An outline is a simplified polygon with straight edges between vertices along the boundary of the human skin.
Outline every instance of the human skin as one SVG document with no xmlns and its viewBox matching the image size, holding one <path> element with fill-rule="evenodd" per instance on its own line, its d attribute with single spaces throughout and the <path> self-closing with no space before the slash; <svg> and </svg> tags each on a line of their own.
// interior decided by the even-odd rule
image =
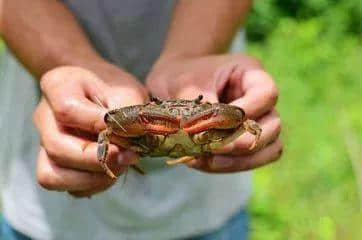
<svg viewBox="0 0 362 240">
<path fill-rule="evenodd" d="M 132 75 L 102 59 L 89 43 L 85 34 L 70 12 L 60 1 L 38 0 L 0 0 L 0 28 L 1 34 L 7 45 L 18 58 L 39 81 L 43 97 L 34 114 L 34 122 L 39 131 L 41 139 L 41 146 L 37 164 L 37 178 L 40 185 L 48 190 L 67 191 L 77 197 L 87 197 L 99 192 L 103 191 L 113 185 L 115 181 L 105 175 L 96 158 L 96 133 L 100 130 L 105 128 L 103 117 L 106 110 L 101 108 L 98 103 L 98 99 L 106 108 L 111 108 L 142 103 L 147 100 L 147 93 L 145 89 Z M 131 164 L 135 162 L 138 156 L 134 153 L 123 150 L 112 144 L 109 151 L 108 161 L 113 171 L 119 175 Z"/>
<path fill-rule="evenodd" d="M 103 121 L 104 110 L 100 109 L 96 102 L 95 95 L 106 106 L 110 108 L 141 103 L 147 100 L 146 91 L 131 75 L 101 58 L 90 44 L 81 28 L 67 8 L 60 1 L 32 0 L 29 8 L 30 0 L 1 0 L 0 31 L 7 44 L 34 76 L 40 79 L 43 98 L 34 115 L 34 119 L 40 133 L 42 144 L 38 160 L 37 175 L 39 183 L 44 187 L 51 190 L 66 191 L 77 197 L 86 197 L 105 190 L 114 183 L 100 169 L 95 158 L 96 154 L 95 142 L 92 134 L 84 134 L 84 131 L 94 133 L 105 127 Z M 262 165 L 277 159 L 281 151 L 280 140 L 275 140 L 280 130 L 280 121 L 273 107 L 276 101 L 275 85 L 269 76 L 258 66 L 264 80 L 252 88 L 235 82 L 239 90 L 231 94 L 227 90 L 232 82 L 228 77 L 224 89 L 210 89 L 207 76 L 236 63 L 246 65 L 245 59 L 229 56 L 212 56 L 225 51 L 248 10 L 250 2 L 226 0 L 225 1 L 211 0 L 188 1 L 180 0 L 177 4 L 165 47 L 147 82 L 148 87 L 154 94 L 164 98 L 194 98 L 195 94 L 204 94 L 207 99 L 214 102 L 222 95 L 246 109 L 248 114 L 252 113 L 251 107 L 264 110 L 253 117 L 263 123 L 263 142 L 269 146 L 255 154 L 245 152 L 243 146 L 247 145 L 247 140 L 239 140 L 221 150 L 224 155 L 216 155 L 205 161 L 194 161 L 190 165 L 202 171 L 215 172 L 231 172 L 249 169 Z M 108 161 L 115 172 L 119 174 L 138 157 L 130 152 L 124 152 L 112 144 Z M 260 95 L 253 96 L 253 90 L 262 86 L 268 91 L 267 83 L 271 83 L 273 91 L 267 105 L 259 105 Z M 175 87 L 173 92 L 168 92 L 170 88 L 178 80 L 189 88 Z M 227 163 L 227 168 L 215 170 L 213 162 Z M 127 98 L 123 98 L 123 92 L 127 92 Z M 274 151 L 266 151 L 272 146 Z M 271 157 L 268 154 L 278 152 Z M 157 89 L 160 84 L 165 86 Z"/>
<path fill-rule="evenodd" d="M 204 96 L 206 101 L 213 102 L 217 102 L 221 101 L 227 103 L 243 108 L 247 114 L 248 118 L 256 120 L 260 125 L 262 129 L 261 139 L 258 145 L 257 149 L 250 150 L 254 137 L 250 134 L 244 134 L 231 143 L 216 151 L 212 156 L 199 158 L 188 165 L 205 172 L 220 173 L 236 172 L 248 170 L 256 168 L 272 162 L 278 159 L 282 152 L 282 146 L 279 136 L 281 129 L 281 121 L 275 109 L 275 105 L 277 101 L 278 91 L 273 80 L 261 67 L 254 59 L 245 56 L 237 55 L 209 55 L 209 56 L 185 58 L 175 58 L 163 62 L 155 66 L 153 71 L 148 78 L 147 85 L 152 94 L 161 98 L 180 98 L 193 99 L 200 94 Z"/>
<path fill-rule="evenodd" d="M 228 46 L 245 16 L 251 1 L 232 1 L 204 0 L 194 1 L 180 0 L 177 5 L 166 43 L 161 55 L 148 77 L 146 84 L 152 94 L 164 99 L 173 98 L 193 99 L 202 93 L 205 100 L 212 102 L 222 102 L 235 105 L 244 109 L 248 117 L 258 121 L 262 129 L 261 141 L 257 150 L 249 151 L 253 138 L 250 134 L 243 134 L 238 139 L 217 151 L 212 156 L 199 158 L 191 162 L 189 166 L 205 172 L 220 173 L 227 173 L 247 170 L 262 166 L 278 159 L 282 152 L 282 144 L 279 138 L 281 127 L 281 122 L 275 107 L 278 96 L 278 90 L 272 78 L 254 58 L 237 54 L 222 54 Z"/>
</svg>

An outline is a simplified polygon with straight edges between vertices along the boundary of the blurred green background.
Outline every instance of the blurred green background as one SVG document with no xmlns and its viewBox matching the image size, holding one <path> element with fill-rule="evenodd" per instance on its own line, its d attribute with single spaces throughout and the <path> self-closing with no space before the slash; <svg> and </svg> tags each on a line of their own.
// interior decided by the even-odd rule
<svg viewBox="0 0 362 240">
<path fill-rule="evenodd" d="M 287 239 L 298 240 L 312 239 L 325 240 L 357 240 L 362 239 L 362 79 L 361 2 L 357 0 L 256 0 L 248 22 L 247 31 L 249 42 L 248 52 L 262 61 L 266 69 L 273 75 L 280 89 L 280 97 L 278 106 L 283 122 L 283 130 L 282 137 L 285 147 L 282 159 L 271 166 L 256 170 L 254 176 L 254 192 L 249 207 L 252 218 L 252 240 L 283 240 Z"/>
<path fill-rule="evenodd" d="M 255 0 L 253 10 L 248 22 L 249 54 L 258 57 L 277 82 L 280 92 L 278 107 L 283 123 L 282 137 L 285 147 L 282 159 L 271 166 L 254 171 L 254 193 L 249 208 L 252 215 L 252 240 L 283 240 L 287 239 L 300 240 L 311 239 L 330 240 L 339 239 L 343 240 L 362 239 L 362 79 L 361 2 L 357 0 Z"/>
</svg>

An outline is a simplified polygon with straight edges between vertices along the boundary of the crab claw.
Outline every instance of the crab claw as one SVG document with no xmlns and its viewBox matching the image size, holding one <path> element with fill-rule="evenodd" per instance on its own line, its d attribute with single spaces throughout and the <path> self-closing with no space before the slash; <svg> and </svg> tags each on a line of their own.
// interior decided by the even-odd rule
<svg viewBox="0 0 362 240">
<path fill-rule="evenodd" d="M 114 110 L 109 112 L 105 115 L 105 121 L 112 129 L 115 134 L 121 137 L 135 137 L 142 136 L 148 134 L 158 134 L 165 135 L 174 133 L 179 130 L 179 120 L 161 112 L 151 111 L 146 111 L 143 109 L 143 105 L 135 105 L 137 106 L 132 106 Z"/>
<path fill-rule="evenodd" d="M 190 134 L 198 133 L 206 130 L 213 129 L 233 129 L 237 128 L 242 124 L 245 119 L 245 113 L 242 109 L 235 106 L 230 105 L 226 104 L 218 104 L 216 108 L 212 108 L 200 113 L 193 117 L 181 123 L 183 130 Z"/>
<path fill-rule="evenodd" d="M 203 148 L 207 151 L 212 151 L 221 147 L 228 143 L 230 143 L 246 131 L 254 135 L 255 135 L 255 140 L 250 148 L 251 150 L 256 148 L 260 138 L 261 130 L 259 126 L 255 121 L 247 119 L 244 111 L 238 107 L 226 104 L 218 104 L 210 110 L 204 111 L 197 115 L 183 122 L 182 125 L 183 130 L 192 136 L 193 141 L 197 144 L 203 145 Z"/>
</svg>

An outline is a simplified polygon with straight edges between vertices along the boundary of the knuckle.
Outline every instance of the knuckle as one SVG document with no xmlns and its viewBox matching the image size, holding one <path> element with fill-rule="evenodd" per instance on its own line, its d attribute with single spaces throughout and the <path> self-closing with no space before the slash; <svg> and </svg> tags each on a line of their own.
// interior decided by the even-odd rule
<svg viewBox="0 0 362 240">
<path fill-rule="evenodd" d="M 43 142 L 44 148 L 49 157 L 56 159 L 58 156 L 59 158 L 58 148 L 59 150 L 58 141 L 54 136 L 47 137 L 45 136 L 42 142 Z"/>
<path fill-rule="evenodd" d="M 262 75 L 264 75 L 264 80 L 267 87 L 266 88 L 266 96 L 269 102 L 270 102 L 274 105 L 275 105 L 278 99 L 279 95 L 279 90 L 276 85 L 273 79 L 267 72 L 263 71 Z"/>
<path fill-rule="evenodd" d="M 40 186 L 48 190 L 54 190 L 56 189 L 56 185 L 54 179 L 54 178 L 51 173 L 49 169 L 48 171 L 47 168 L 41 168 L 37 173 L 37 181 Z"/>
<path fill-rule="evenodd" d="M 54 105 L 54 110 L 55 118 L 59 121 L 63 123 L 67 123 L 71 122 L 72 118 L 72 114 L 76 111 L 76 104 L 71 100 L 61 99 L 60 101 L 55 104 Z"/>
<path fill-rule="evenodd" d="M 48 72 L 44 74 L 40 79 L 40 87 L 42 91 L 46 91 L 48 89 L 49 85 L 49 79 L 53 78 L 51 77 L 52 73 L 50 72 Z"/>
<path fill-rule="evenodd" d="M 277 87 L 276 88 L 275 84 L 272 84 L 270 88 L 269 87 L 268 97 L 269 101 L 274 105 L 276 104 L 279 96 L 279 91 Z"/>
<path fill-rule="evenodd" d="M 45 92 L 46 91 L 57 82 L 59 78 L 57 77 L 58 75 L 58 69 L 53 69 L 55 70 L 51 70 L 42 75 L 42 77 L 40 79 L 40 86 L 41 90 Z"/>
<path fill-rule="evenodd" d="M 263 98 L 269 103 L 273 105 L 275 105 L 278 99 L 279 95 L 279 90 L 270 74 L 263 70 L 254 70 L 256 71 L 251 71 L 247 72 L 246 76 L 253 80 L 258 80 L 258 83 L 261 85 L 263 94 Z"/>
<path fill-rule="evenodd" d="M 236 140 L 234 144 L 235 148 L 236 149 L 240 150 L 242 152 L 249 150 L 250 146 L 252 145 L 254 140 L 253 136 L 249 136 L 249 134 L 247 135 L 242 136 L 240 140 Z"/>
</svg>

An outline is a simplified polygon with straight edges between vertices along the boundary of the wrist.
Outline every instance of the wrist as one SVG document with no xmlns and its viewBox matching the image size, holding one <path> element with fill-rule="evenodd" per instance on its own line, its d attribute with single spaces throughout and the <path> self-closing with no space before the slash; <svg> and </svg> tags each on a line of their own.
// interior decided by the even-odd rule
<svg viewBox="0 0 362 240">
<path fill-rule="evenodd" d="M 152 67 L 151 72 L 151 73 L 168 71 L 177 65 L 202 57 L 202 56 L 186 54 L 187 53 L 177 53 L 173 52 L 175 53 L 162 53 L 156 61 Z"/>
<path fill-rule="evenodd" d="M 56 74 L 53 72 L 64 74 L 70 74 L 68 77 L 59 82 L 63 83 L 69 82 L 72 78 L 76 78 L 83 75 L 83 78 L 87 79 L 91 78 L 92 75 L 96 77 L 98 81 L 105 83 L 108 87 L 113 88 L 121 88 L 119 87 L 127 88 L 132 96 L 137 94 L 147 100 L 148 95 L 146 90 L 143 85 L 139 82 L 137 80 L 134 76 L 120 68 L 108 62 L 102 60 L 100 61 L 85 62 L 81 62 L 78 64 L 74 63 L 73 65 L 62 65 L 54 68 L 50 70 L 43 74 L 39 80 L 41 86 L 45 85 L 49 85 L 49 81 L 52 82 L 59 78 L 55 78 Z M 50 73 L 52 77 L 47 77 Z"/>
<path fill-rule="evenodd" d="M 122 86 L 128 88 L 130 96 L 137 95 L 141 96 L 144 100 L 148 98 L 148 94 L 145 88 L 133 75 L 121 68 L 115 65 L 105 61 L 103 63 L 95 65 L 90 66 L 90 70 L 94 72 L 101 80 L 111 87 L 117 87 Z"/>
<path fill-rule="evenodd" d="M 117 85 L 124 84 L 122 85 L 131 84 L 137 84 L 138 82 L 136 78 L 129 73 L 123 69 L 119 68 L 119 67 L 108 62 L 103 60 L 104 61 L 90 63 L 85 66 L 85 67 L 93 72 L 103 81 L 109 85 L 114 86 L 112 85 Z"/>
<path fill-rule="evenodd" d="M 165 63 L 169 63 L 186 61 L 200 58 L 208 56 L 214 56 L 218 53 L 211 51 L 199 52 L 179 51 L 172 51 L 164 50 L 160 55 L 156 62 L 154 66 L 162 65 Z"/>
<path fill-rule="evenodd" d="M 113 64 L 109 62 L 104 59 L 93 50 L 74 53 L 60 52 L 57 50 L 56 52 L 52 52 L 48 55 L 53 59 L 48 59 L 56 64 L 53 64 L 58 67 L 61 66 L 75 66 L 83 68 L 88 70 L 94 73 L 103 81 L 111 85 L 115 84 L 119 84 L 124 82 L 126 84 L 132 82 L 137 82 L 137 80 L 124 70 Z M 51 48 L 56 50 L 57 48 Z"/>
</svg>

